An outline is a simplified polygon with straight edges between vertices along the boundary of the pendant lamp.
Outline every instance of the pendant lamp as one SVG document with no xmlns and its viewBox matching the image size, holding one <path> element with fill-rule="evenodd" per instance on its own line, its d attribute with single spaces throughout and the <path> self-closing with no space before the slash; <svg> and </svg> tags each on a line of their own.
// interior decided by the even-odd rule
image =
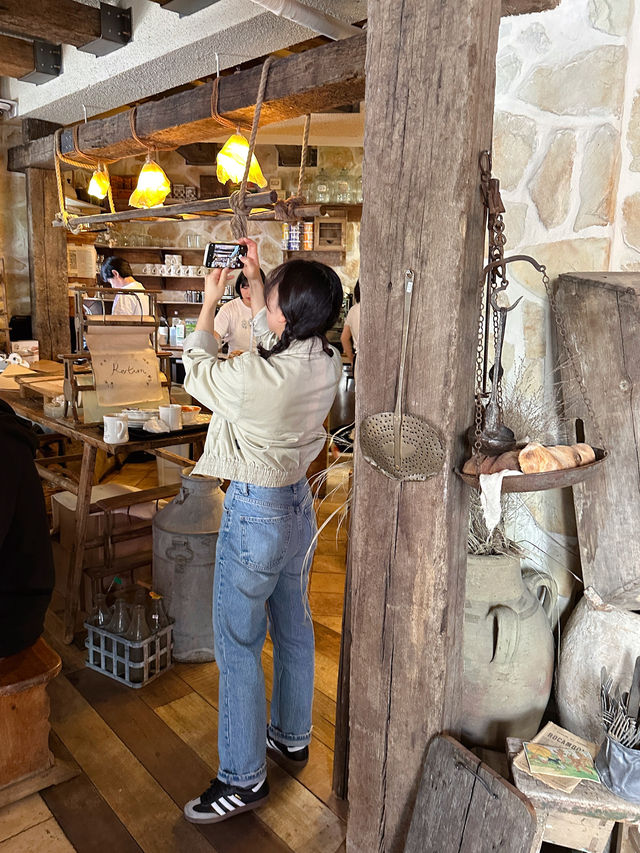
<svg viewBox="0 0 640 853">
<path fill-rule="evenodd" d="M 149 152 L 139 175 L 137 185 L 129 199 L 129 205 L 138 208 L 147 208 L 162 204 L 171 189 L 171 184 L 163 169 L 152 159 Z"/>
<path fill-rule="evenodd" d="M 103 164 L 99 164 L 98 169 L 94 170 L 87 191 L 89 195 L 98 199 L 103 199 L 107 195 L 109 188 L 109 176 Z"/>
<path fill-rule="evenodd" d="M 249 142 L 240 134 L 235 132 L 226 142 L 216 157 L 217 167 L 217 180 L 223 184 L 230 180 L 234 183 L 240 183 L 244 175 L 249 147 Z M 264 188 L 267 184 L 256 157 L 252 155 L 248 177 L 247 181 Z"/>
</svg>

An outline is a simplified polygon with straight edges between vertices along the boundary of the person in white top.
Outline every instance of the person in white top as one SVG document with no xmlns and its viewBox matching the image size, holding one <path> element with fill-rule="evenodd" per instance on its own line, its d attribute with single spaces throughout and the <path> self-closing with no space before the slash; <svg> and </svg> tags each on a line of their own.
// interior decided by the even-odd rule
<svg viewBox="0 0 640 853">
<path fill-rule="evenodd" d="M 341 342 L 344 354 L 349 358 L 354 368 L 357 353 L 360 321 L 360 291 L 359 280 L 357 280 L 354 290 L 355 303 L 349 310 L 345 319 L 344 327 L 341 336 Z"/>
<path fill-rule="evenodd" d="M 101 279 L 113 288 L 119 290 L 145 292 L 142 284 L 136 281 L 132 274 L 131 267 L 125 259 L 117 256 L 111 256 L 101 265 Z M 111 315 L 119 315 L 134 316 L 149 315 L 150 311 L 148 296 L 118 293 L 113 302 Z"/>
<path fill-rule="evenodd" d="M 241 272 L 236 281 L 235 288 L 238 297 L 222 305 L 214 318 L 214 335 L 219 344 L 228 344 L 229 354 L 233 356 L 252 349 L 252 331 L 251 326 L 252 316 L 250 287 L 244 272 Z M 260 268 L 260 273 L 263 283 L 265 280 L 264 271 Z"/>
</svg>

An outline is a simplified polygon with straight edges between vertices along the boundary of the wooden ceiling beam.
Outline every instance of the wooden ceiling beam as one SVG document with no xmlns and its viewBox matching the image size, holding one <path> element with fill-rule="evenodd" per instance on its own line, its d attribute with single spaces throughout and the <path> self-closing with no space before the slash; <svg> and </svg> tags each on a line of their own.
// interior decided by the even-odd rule
<svg viewBox="0 0 640 853">
<path fill-rule="evenodd" d="M 34 70 L 35 66 L 33 43 L 25 40 L 8 36 L 0 35 L 0 76 L 16 78 L 20 78 Z"/>
<path fill-rule="evenodd" d="M 270 68 L 261 115 L 261 124 L 268 124 L 364 99 L 364 69 L 367 37 L 364 33 L 352 38 L 335 42 L 298 54 L 276 60 Z M 136 130 L 140 137 L 152 139 L 160 146 L 179 146 L 208 140 L 222 129 L 211 117 L 210 103 L 212 82 L 161 99 L 140 104 L 137 110 Z M 79 127 L 79 144 L 82 150 L 98 158 L 119 159 L 144 153 L 132 136 L 128 111 L 102 119 L 90 121 Z M 219 112 L 234 121 L 251 123 L 261 71 L 261 65 L 219 78 Z M 54 141 L 52 135 L 9 150 L 9 170 L 22 171 L 28 167 L 53 168 Z M 72 132 L 68 130 L 62 134 L 61 145 L 63 153 L 71 153 L 73 149 Z"/>
<path fill-rule="evenodd" d="M 80 47 L 101 37 L 101 26 L 100 9 L 71 0 L 17 0 L 0 0 L 0 31 L 61 44 L 68 44 Z"/>
<path fill-rule="evenodd" d="M 544 11 L 555 8 L 559 5 L 560 0 L 502 0 L 501 7 L 501 17 L 533 13 Z"/>
</svg>

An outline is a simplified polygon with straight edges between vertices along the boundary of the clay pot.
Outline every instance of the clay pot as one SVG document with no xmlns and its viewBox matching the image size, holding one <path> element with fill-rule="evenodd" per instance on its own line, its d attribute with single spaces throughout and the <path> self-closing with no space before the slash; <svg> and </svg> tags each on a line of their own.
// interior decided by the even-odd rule
<svg viewBox="0 0 640 853">
<path fill-rule="evenodd" d="M 561 642 L 561 649 L 556 688 L 556 694 L 560 723 L 563 727 L 592 742 L 599 743 L 605 738 L 600 713 L 601 668 L 605 666 L 615 685 L 619 685 L 621 692 L 629 691 L 636 658 L 640 653 L 640 615 L 604 603 L 593 588 L 587 588 L 568 621 Z"/>
<path fill-rule="evenodd" d="M 554 643 L 548 615 L 556 608 L 557 592 L 555 581 L 549 576 L 531 569 L 521 570 L 518 557 L 469 555 L 468 559 L 464 627 L 464 685 L 462 731 L 463 738 L 474 744 L 503 750 L 506 736 L 529 740 L 536 734 L 550 694 L 554 662 Z M 536 595 L 543 589 L 545 593 L 543 606 Z"/>
</svg>

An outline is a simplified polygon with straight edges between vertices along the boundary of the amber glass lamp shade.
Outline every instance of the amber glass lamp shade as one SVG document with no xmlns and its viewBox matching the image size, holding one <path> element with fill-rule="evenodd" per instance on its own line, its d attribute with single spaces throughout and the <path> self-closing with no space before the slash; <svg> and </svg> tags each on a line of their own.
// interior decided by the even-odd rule
<svg viewBox="0 0 640 853">
<path fill-rule="evenodd" d="M 149 153 L 139 175 L 137 185 L 129 199 L 129 205 L 138 208 L 147 208 L 162 204 L 171 190 L 171 184 L 163 169 L 153 160 Z"/>
<path fill-rule="evenodd" d="M 217 167 L 217 179 L 223 184 L 230 180 L 234 183 L 240 183 L 244 175 L 249 147 L 248 141 L 240 134 L 233 134 L 226 142 L 216 157 Z M 248 181 L 264 188 L 267 184 L 256 157 L 252 155 L 248 177 Z"/>
<path fill-rule="evenodd" d="M 93 172 L 92 177 L 87 190 L 88 194 L 98 199 L 103 199 L 107 195 L 109 188 L 109 177 L 105 167 L 101 165 Z"/>
</svg>

